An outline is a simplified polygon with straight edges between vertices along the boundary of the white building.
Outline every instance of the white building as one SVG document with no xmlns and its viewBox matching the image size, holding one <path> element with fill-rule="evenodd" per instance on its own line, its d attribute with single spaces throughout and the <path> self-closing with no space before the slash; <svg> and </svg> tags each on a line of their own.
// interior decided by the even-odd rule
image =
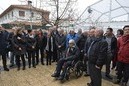
<svg viewBox="0 0 129 86">
<path fill-rule="evenodd" d="M 36 8 L 31 5 L 13 5 L 9 6 L 1 15 L 0 13 L 0 24 L 20 24 L 18 23 L 26 25 L 30 25 L 30 23 L 33 25 L 38 25 L 47 24 L 48 21 L 49 23 L 49 16 L 50 12 L 48 11 L 43 10 L 38 8 Z"/>
</svg>

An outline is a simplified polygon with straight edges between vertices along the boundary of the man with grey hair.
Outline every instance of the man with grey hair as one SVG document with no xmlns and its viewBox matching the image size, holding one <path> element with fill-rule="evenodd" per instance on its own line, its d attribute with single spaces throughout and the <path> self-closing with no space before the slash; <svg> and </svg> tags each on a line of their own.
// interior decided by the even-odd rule
<svg viewBox="0 0 129 86">
<path fill-rule="evenodd" d="M 89 67 L 90 76 L 91 80 L 91 83 L 87 83 L 88 86 L 102 86 L 101 83 L 102 83 L 101 78 L 102 80 L 101 71 L 103 65 L 104 65 L 107 53 L 108 45 L 106 41 L 103 37 L 104 30 L 103 32 L 103 30 L 98 28 L 98 29 L 95 30 L 95 38 L 94 40 L 91 44 L 87 52 L 88 61 Z"/>
<path fill-rule="evenodd" d="M 71 66 L 73 61 L 75 61 L 75 63 L 78 59 L 78 57 L 80 53 L 79 49 L 76 45 L 75 41 L 72 39 L 70 41 L 69 39 L 69 44 L 68 49 L 67 47 L 65 54 L 64 52 L 64 57 L 59 60 L 57 64 L 57 66 L 54 74 L 52 74 L 52 77 L 55 77 L 59 79 L 57 80 L 63 80 L 65 78 L 66 72 L 68 67 Z M 61 72 L 63 65 L 64 67 L 62 73 Z"/>
<path fill-rule="evenodd" d="M 63 29 L 59 29 L 58 32 L 58 34 L 56 36 L 56 40 L 55 41 L 57 49 L 58 58 L 56 59 L 59 60 L 62 56 L 62 54 L 66 47 L 65 44 L 66 46 L 66 36 L 64 34 L 64 30 Z"/>
</svg>

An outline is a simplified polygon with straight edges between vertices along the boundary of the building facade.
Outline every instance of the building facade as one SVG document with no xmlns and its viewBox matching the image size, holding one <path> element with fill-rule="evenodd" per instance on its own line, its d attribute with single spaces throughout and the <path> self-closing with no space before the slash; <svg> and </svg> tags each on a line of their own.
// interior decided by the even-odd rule
<svg viewBox="0 0 129 86">
<path fill-rule="evenodd" d="M 0 24 L 7 24 L 16 25 L 20 24 L 25 25 L 32 25 L 41 26 L 47 24 L 49 22 L 49 18 L 50 12 L 48 11 L 43 10 L 38 8 L 36 8 L 31 5 L 12 5 L 6 9 L 0 16 Z"/>
</svg>

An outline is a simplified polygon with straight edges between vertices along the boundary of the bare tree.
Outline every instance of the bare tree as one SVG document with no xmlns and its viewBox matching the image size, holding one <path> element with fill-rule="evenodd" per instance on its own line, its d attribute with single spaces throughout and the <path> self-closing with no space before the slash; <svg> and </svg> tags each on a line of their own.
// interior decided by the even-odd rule
<svg viewBox="0 0 129 86">
<path fill-rule="evenodd" d="M 75 10 L 76 12 L 75 8 L 75 5 L 77 1 L 78 0 L 46 0 L 46 2 L 45 4 L 47 4 L 47 7 L 50 8 L 51 6 L 51 21 L 53 24 L 54 25 L 58 27 L 59 23 L 60 25 L 60 20 L 64 19 L 68 19 L 68 22 L 73 16 L 74 18 Z M 40 0 L 41 2 L 39 3 L 41 3 L 45 2 L 44 0 Z"/>
<path fill-rule="evenodd" d="M 77 1 L 78 0 L 35 0 L 35 2 L 32 2 L 36 4 L 32 4 L 36 6 L 33 6 L 44 10 L 46 7 L 46 10 L 50 9 L 50 17 L 51 17 L 49 21 L 42 15 L 45 13 L 41 13 L 39 14 L 43 17 L 40 19 L 43 24 L 43 21 L 47 22 L 49 24 L 54 25 L 58 27 L 58 25 L 62 23 L 62 22 L 59 21 L 62 20 L 67 19 L 67 21 L 72 21 L 70 20 L 74 19 L 75 16 L 78 16 L 76 11 L 78 10 L 76 9 L 75 9 Z M 27 1 L 29 0 L 19 0 L 23 3 Z"/>
</svg>

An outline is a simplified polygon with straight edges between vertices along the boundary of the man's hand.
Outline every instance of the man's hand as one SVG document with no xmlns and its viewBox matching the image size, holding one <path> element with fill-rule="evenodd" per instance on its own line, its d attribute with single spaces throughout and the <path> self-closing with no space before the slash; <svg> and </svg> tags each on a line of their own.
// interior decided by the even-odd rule
<svg viewBox="0 0 129 86">
<path fill-rule="evenodd" d="M 84 56 L 86 57 L 87 55 L 85 52 Z"/>
<path fill-rule="evenodd" d="M 61 48 L 61 46 L 58 46 L 58 48 Z"/>
<path fill-rule="evenodd" d="M 18 37 L 16 38 L 19 40 L 22 38 Z"/>
<path fill-rule="evenodd" d="M 23 49 L 19 48 L 20 51 Z"/>
<path fill-rule="evenodd" d="M 101 69 L 99 66 L 95 65 L 95 66 L 97 69 Z"/>
<path fill-rule="evenodd" d="M 32 46 L 33 49 L 36 47 Z"/>
</svg>

